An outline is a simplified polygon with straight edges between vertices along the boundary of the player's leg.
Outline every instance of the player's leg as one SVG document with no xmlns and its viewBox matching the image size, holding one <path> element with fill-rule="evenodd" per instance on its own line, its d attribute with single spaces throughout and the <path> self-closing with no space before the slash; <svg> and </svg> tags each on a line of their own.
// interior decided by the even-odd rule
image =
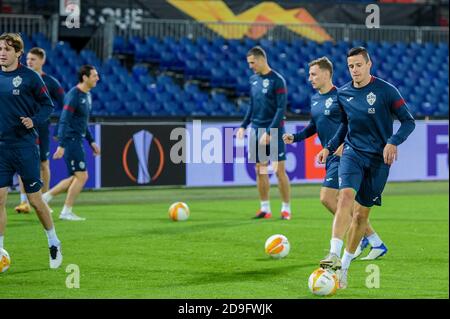
<svg viewBox="0 0 450 319">
<path fill-rule="evenodd" d="M 25 190 L 31 205 L 35 210 L 38 217 L 45 230 L 48 241 L 50 253 L 49 262 L 50 260 L 50 268 L 57 268 L 62 264 L 61 243 L 56 234 L 54 225 L 51 216 L 50 209 L 42 197 L 42 192 L 40 191 L 42 184 L 39 173 L 39 165 L 40 161 L 39 156 L 39 152 L 37 147 L 31 147 L 29 148 L 19 149 L 15 150 L 17 159 L 16 168 L 23 181 Z"/>
<path fill-rule="evenodd" d="M 257 212 L 255 218 L 271 218 L 271 211 L 269 198 L 269 194 L 270 184 L 268 176 L 268 159 L 265 159 L 265 151 L 266 147 L 261 147 L 258 141 L 259 132 L 257 131 L 260 130 L 262 135 L 262 129 L 257 129 L 252 127 L 249 131 L 248 146 L 248 159 L 249 163 L 255 163 L 255 167 L 256 183 L 260 201 L 260 208 Z M 263 160 L 261 162 L 261 156 Z"/>
<path fill-rule="evenodd" d="M 342 265 L 341 270 L 339 274 L 339 289 L 343 289 L 347 288 L 347 280 L 348 270 L 351 262 L 354 258 L 354 253 L 356 252 L 357 248 L 367 229 L 370 210 L 370 207 L 366 207 L 359 204 L 355 202 L 352 220 L 348 233 L 348 240 L 343 256 L 342 261 Z"/>
<path fill-rule="evenodd" d="M 260 209 L 256 214 L 255 218 L 269 218 L 272 216 L 271 211 L 269 196 L 270 187 L 270 183 L 268 175 L 268 162 L 264 163 L 256 163 L 255 167 L 256 173 L 256 180 L 258 192 L 260 200 Z"/>
<path fill-rule="evenodd" d="M 60 219 L 74 221 L 81 221 L 86 219 L 81 217 L 80 217 L 73 213 L 72 209 L 78 196 L 81 192 L 88 179 L 88 175 L 86 168 L 85 154 L 82 141 L 74 141 L 67 144 L 66 147 L 64 156 L 69 172 L 72 176 L 72 180 L 68 188 L 65 203 L 59 217 Z"/>
<path fill-rule="evenodd" d="M 326 166 L 326 174 L 320 192 L 320 200 L 323 206 L 325 206 L 334 216 L 337 210 L 338 194 L 339 190 L 338 175 L 338 171 L 340 159 L 338 156 L 332 156 L 327 159 Z"/>
<path fill-rule="evenodd" d="M 329 253 L 324 259 L 320 261 L 320 267 L 325 268 L 340 269 L 340 258 L 345 236 L 348 229 L 351 223 L 353 207 L 356 194 L 360 187 L 364 174 L 364 159 L 350 148 L 346 148 L 340 160 L 339 169 L 339 187 L 340 187 L 336 212 L 333 220 L 332 233 L 332 237 L 330 241 L 330 249 Z"/>
<path fill-rule="evenodd" d="M 278 187 L 281 199 L 282 199 L 281 216 L 282 219 L 289 220 L 291 219 L 290 195 L 290 183 L 289 178 L 286 172 L 285 165 L 285 160 L 281 160 L 283 161 L 273 162 L 273 166 L 276 167 L 276 174 L 278 181 Z"/>
<path fill-rule="evenodd" d="M 6 206 L 6 202 L 8 191 L 8 187 L 1 187 L 0 190 L 0 249 L 2 249 L 4 244 L 4 237 L 6 226 L 7 221 Z"/>
<path fill-rule="evenodd" d="M 44 160 L 46 161 L 41 161 L 40 171 L 42 180 L 43 182 L 42 192 L 44 193 L 48 191 L 49 189 L 51 174 L 49 164 L 49 160 Z"/>
<path fill-rule="evenodd" d="M 14 208 L 17 213 L 29 213 L 31 212 L 31 208 L 25 191 L 24 188 L 22 180 L 20 176 L 18 176 L 19 185 L 20 193 L 20 204 Z"/>
<path fill-rule="evenodd" d="M 323 206 L 328 209 L 329 212 L 334 215 L 337 209 L 338 195 L 339 190 L 337 189 L 326 187 L 321 187 L 320 194 L 320 200 Z"/>
<path fill-rule="evenodd" d="M 49 189 L 50 177 L 49 161 L 50 151 L 50 134 L 49 127 L 50 123 L 48 122 L 45 124 L 37 127 L 37 131 L 39 136 L 39 148 L 41 164 L 40 167 L 41 178 L 43 182 L 42 193 L 46 193 Z"/>
<path fill-rule="evenodd" d="M 13 184 L 13 177 L 15 173 L 15 169 L 12 163 L 14 157 L 11 158 L 12 155 L 10 150 L 0 148 L 1 155 L 0 158 L 0 248 L 3 248 L 4 242 L 4 238 L 7 220 L 6 203 L 8 192 L 9 187 Z"/>
<path fill-rule="evenodd" d="M 56 185 L 45 193 L 43 195 L 44 200 L 48 203 L 56 196 L 62 193 L 64 193 L 68 190 L 74 179 L 73 175 L 68 177 L 68 178 L 62 180 Z"/>
<path fill-rule="evenodd" d="M 389 166 L 383 163 L 376 167 L 371 167 L 368 178 L 363 184 L 361 195 L 356 200 L 366 206 L 376 205 L 381 207 L 381 197 L 389 175 Z M 360 260 L 373 260 L 383 256 L 387 253 L 388 249 L 376 232 L 373 229 L 368 220 L 368 225 L 366 232 L 367 239 L 371 247 L 369 254 Z"/>
<path fill-rule="evenodd" d="M 389 170 L 389 166 L 383 163 L 375 164 L 371 163 L 371 166 L 366 170 L 363 181 L 356 197 L 355 210 L 351 225 L 349 231 L 348 242 L 342 260 L 342 271 L 340 275 L 340 288 L 346 288 L 347 284 L 347 275 L 350 264 L 354 258 L 354 254 L 361 239 L 367 230 L 370 210 L 373 205 L 381 206 L 381 196 L 388 178 Z M 387 252 L 387 248 L 382 244 L 378 247 L 372 247 L 370 254 L 376 255 L 375 258 L 383 256 Z"/>
<path fill-rule="evenodd" d="M 275 131 L 271 129 L 271 141 L 269 149 L 269 152 L 271 156 L 273 170 L 275 171 L 278 181 L 278 187 L 281 199 L 282 199 L 281 214 L 281 218 L 285 220 L 291 220 L 290 193 L 290 183 L 289 178 L 286 172 L 285 164 L 286 158 L 285 148 L 285 144 L 282 139 L 282 135 L 285 133 L 283 126 L 281 129 Z M 273 149 L 273 145 L 277 145 L 277 149 Z M 277 141 L 277 144 L 274 142 Z"/>
</svg>

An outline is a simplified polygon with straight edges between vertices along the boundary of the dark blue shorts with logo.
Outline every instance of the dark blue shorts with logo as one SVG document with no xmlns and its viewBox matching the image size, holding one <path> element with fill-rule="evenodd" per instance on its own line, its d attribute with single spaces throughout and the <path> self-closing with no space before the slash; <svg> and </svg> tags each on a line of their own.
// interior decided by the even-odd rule
<svg viewBox="0 0 450 319">
<path fill-rule="evenodd" d="M 83 141 L 80 139 L 70 138 L 65 141 L 64 159 L 70 176 L 74 175 L 75 172 L 80 171 L 86 171 L 86 160 L 85 151 L 83 145 Z"/>
<path fill-rule="evenodd" d="M 353 188 L 356 192 L 356 201 L 361 205 L 367 207 L 371 207 L 374 205 L 381 206 L 381 197 L 388 178 L 390 166 L 384 163 L 384 161 L 382 157 L 358 151 L 354 149 L 349 145 L 345 144 L 339 166 L 339 189 L 348 188 Z"/>
<path fill-rule="evenodd" d="M 339 178 L 338 171 L 340 161 L 340 157 L 335 155 L 332 155 L 327 158 L 326 165 L 326 175 L 322 184 L 323 187 L 331 188 L 335 189 L 339 189 L 338 176 Z"/>
<path fill-rule="evenodd" d="M 282 139 L 282 137 L 285 131 L 284 127 L 278 128 L 277 132 L 274 133 L 272 129 L 271 142 L 267 145 L 260 145 L 259 140 L 263 134 L 267 130 L 264 128 L 257 128 L 251 127 L 250 132 L 248 147 L 248 161 L 251 163 L 265 163 L 269 161 L 286 161 L 285 145 Z"/>
<path fill-rule="evenodd" d="M 50 136 L 49 138 L 50 133 L 49 128 L 49 124 L 43 124 L 45 125 L 37 126 L 37 128 L 36 126 L 39 137 L 39 141 L 40 159 L 42 161 L 46 161 L 49 159 L 50 151 Z"/>
<path fill-rule="evenodd" d="M 0 144 L 0 188 L 12 186 L 13 182 L 13 177 L 15 173 L 21 176 L 26 193 L 34 193 L 39 191 L 43 184 L 40 178 L 40 154 L 38 146 L 34 145 L 18 147 L 5 146 Z"/>
</svg>

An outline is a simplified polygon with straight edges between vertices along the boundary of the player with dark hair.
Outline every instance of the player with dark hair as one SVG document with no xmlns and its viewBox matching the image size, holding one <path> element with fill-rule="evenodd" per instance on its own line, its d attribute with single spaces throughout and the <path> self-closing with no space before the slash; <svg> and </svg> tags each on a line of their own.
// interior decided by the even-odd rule
<svg viewBox="0 0 450 319">
<path fill-rule="evenodd" d="M 28 199 L 35 210 L 40 221 L 44 227 L 47 235 L 50 254 L 49 260 L 51 268 L 58 268 L 62 262 L 61 243 L 56 234 L 49 207 L 42 198 L 40 172 L 40 162 L 39 149 L 36 143 L 38 137 L 35 127 L 46 123 L 53 109 L 53 105 L 44 82 L 38 73 L 20 64 L 19 59 L 23 53 L 24 45 L 20 35 L 12 33 L 5 33 L 0 36 L 0 163 L 0 248 L 3 248 L 7 216 L 6 211 L 6 200 L 9 187 L 12 183 L 12 179 L 15 173 L 21 176 Z"/>
<path fill-rule="evenodd" d="M 251 122 L 249 142 L 249 160 L 256 163 L 256 176 L 261 205 L 255 218 L 268 218 L 272 216 L 270 207 L 269 194 L 270 184 L 268 174 L 268 162 L 271 161 L 278 180 L 278 186 L 282 201 L 281 218 L 287 220 L 291 219 L 290 196 L 290 188 L 289 179 L 286 173 L 285 166 L 286 154 L 282 136 L 284 132 L 284 122 L 287 100 L 287 90 L 284 78 L 278 73 L 270 68 L 265 51 L 258 46 L 249 50 L 247 54 L 247 62 L 255 74 L 250 78 L 251 90 L 251 104 L 237 133 L 237 138 L 242 139 L 247 127 Z"/>
<path fill-rule="evenodd" d="M 43 195 L 45 201 L 50 202 L 54 196 L 67 191 L 66 199 L 62 210 L 59 217 L 60 219 L 72 221 L 81 221 L 86 219 L 76 215 L 72 211 L 75 201 L 82 190 L 88 178 L 88 174 L 86 170 L 85 152 L 83 146 L 83 137 L 89 142 L 95 156 L 100 155 L 100 149 L 91 134 L 88 126 L 89 120 L 89 116 L 92 106 L 92 102 L 90 90 L 95 87 L 99 79 L 98 73 L 94 67 L 89 65 L 83 65 L 78 72 L 78 77 L 79 83 L 68 92 L 65 97 L 64 104 L 59 123 L 58 139 L 59 145 L 53 156 L 54 160 L 64 157 L 69 174 L 69 177 L 61 181 L 51 189 Z"/>
<path fill-rule="evenodd" d="M 26 60 L 28 67 L 40 74 L 47 87 L 50 96 L 56 109 L 61 110 L 64 102 L 64 90 L 57 79 L 45 73 L 43 69 L 46 59 L 46 53 L 44 49 L 38 47 L 34 47 L 28 52 Z M 41 164 L 40 167 L 41 177 L 43 181 L 42 192 L 44 193 L 48 191 L 51 177 L 49 163 L 50 131 L 49 132 L 50 120 L 47 121 L 47 122 L 36 127 L 39 137 L 39 144 Z M 15 207 L 15 211 L 19 213 L 29 213 L 31 209 L 26 196 L 21 179 L 19 176 L 20 192 L 21 192 L 20 197 L 21 203 Z"/>
<path fill-rule="evenodd" d="M 311 97 L 311 119 L 308 125 L 301 131 L 295 134 L 287 134 L 283 135 L 283 139 L 286 144 L 290 144 L 294 142 L 299 142 L 312 136 L 317 132 L 322 146 L 325 147 L 337 131 L 341 122 L 341 111 L 338 103 L 337 90 L 332 81 L 333 67 L 332 63 L 326 56 L 309 62 L 309 81 L 317 93 Z M 341 144 L 334 154 L 328 157 L 326 161 L 326 174 L 320 192 L 320 201 L 334 216 L 337 208 L 339 186 L 338 181 L 338 171 L 340 159 L 342 152 L 343 144 Z M 379 247 L 379 249 L 372 250 L 363 260 L 374 260 L 387 252 L 387 248 L 369 223 L 365 235 L 358 248 L 355 257 L 359 256 L 369 243 L 373 247 Z"/>
<path fill-rule="evenodd" d="M 373 205 L 381 206 L 381 196 L 387 181 L 390 167 L 397 158 L 397 146 L 404 142 L 415 128 L 415 121 L 399 91 L 391 84 L 370 74 L 372 63 L 366 48 L 358 47 L 350 50 L 347 56 L 348 67 L 352 80 L 338 90 L 338 100 L 342 111 L 341 124 L 336 134 L 318 155 L 318 160 L 324 164 L 329 154 L 333 154 L 340 145 L 345 141 L 339 168 L 339 197 L 336 213 L 334 218 L 330 252 L 320 263 L 320 267 L 339 270 L 339 289 L 347 288 L 347 273 L 357 247 L 367 228 L 370 210 Z M 348 239 L 342 260 L 339 255 L 343 245 L 343 239 L 348 230 Z M 393 134 L 393 126 L 394 116 L 402 123 L 397 132 Z"/>
</svg>

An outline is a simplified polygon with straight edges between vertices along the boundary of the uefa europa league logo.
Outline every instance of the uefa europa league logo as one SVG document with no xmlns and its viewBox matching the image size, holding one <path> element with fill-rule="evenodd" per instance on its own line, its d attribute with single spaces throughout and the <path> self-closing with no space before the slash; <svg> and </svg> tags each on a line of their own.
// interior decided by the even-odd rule
<svg viewBox="0 0 450 319">
<path fill-rule="evenodd" d="M 138 169 L 137 184 L 145 184 L 150 183 L 151 177 L 148 169 L 149 155 L 151 144 L 152 144 L 153 136 L 151 133 L 145 130 L 141 130 L 133 135 L 133 141 L 138 160 Z"/>
</svg>

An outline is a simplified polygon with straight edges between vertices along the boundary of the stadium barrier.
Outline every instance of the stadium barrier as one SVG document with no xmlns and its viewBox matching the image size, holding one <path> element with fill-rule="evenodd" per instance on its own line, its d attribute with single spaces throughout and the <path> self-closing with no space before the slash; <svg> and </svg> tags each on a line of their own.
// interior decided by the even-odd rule
<svg viewBox="0 0 450 319">
<path fill-rule="evenodd" d="M 253 185 L 255 181 L 254 164 L 247 161 L 247 147 L 244 141 L 233 138 L 234 131 L 239 127 L 240 122 L 231 122 L 194 121 L 190 122 L 147 122 L 143 123 L 131 122 L 108 122 L 91 125 L 91 131 L 102 150 L 102 156 L 94 158 L 91 150 L 85 142 L 87 169 L 90 176 L 86 188 L 173 185 L 181 185 L 190 187 L 205 186 L 224 186 Z M 448 132 L 449 126 L 448 121 L 416 121 L 416 128 L 406 142 L 400 145 L 398 159 L 391 168 L 389 180 L 394 181 L 448 180 L 448 147 L 449 143 Z M 317 163 L 316 155 L 322 149 L 316 137 L 286 147 L 286 169 L 292 184 L 313 183 L 321 183 L 325 173 L 324 166 Z M 64 161 L 49 159 L 52 173 L 52 186 L 68 175 Z M 287 131 L 292 133 L 302 129 L 308 122 L 287 121 L 285 126 Z M 56 149 L 57 143 L 51 140 L 51 155 Z M 270 176 L 271 183 L 276 183 L 276 176 Z M 399 123 L 395 122 L 394 132 L 398 129 Z"/>
<path fill-rule="evenodd" d="M 50 18 L 46 20 L 43 16 L 37 15 L 26 15 L 4 14 L 0 14 L 0 29 L 3 32 L 14 32 L 23 34 L 28 36 L 40 33 L 44 35 L 47 39 L 51 40 L 52 45 L 56 44 L 58 37 L 58 16 L 54 15 Z"/>
<path fill-rule="evenodd" d="M 144 18 L 141 22 L 141 29 L 123 29 L 116 25 L 114 34 L 128 38 L 133 36 L 144 37 L 152 36 L 158 38 L 171 37 L 178 40 L 184 37 L 195 39 L 201 37 L 212 40 L 220 36 L 230 39 L 240 39 L 245 37 L 290 41 L 297 39 L 301 36 L 322 42 L 331 39 L 335 41 L 395 41 L 423 43 L 428 42 L 449 42 L 449 29 L 445 27 L 390 26 L 383 25 L 379 28 L 368 28 L 364 25 L 327 23 L 313 24 L 276 24 L 268 22 L 254 22 L 250 23 L 232 22 L 217 22 L 182 20 L 152 19 Z"/>
</svg>

